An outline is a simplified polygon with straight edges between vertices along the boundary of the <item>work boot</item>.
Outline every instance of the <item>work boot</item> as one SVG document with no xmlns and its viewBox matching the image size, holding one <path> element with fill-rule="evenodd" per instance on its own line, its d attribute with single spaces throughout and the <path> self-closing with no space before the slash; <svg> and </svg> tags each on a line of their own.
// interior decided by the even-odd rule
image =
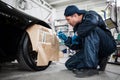
<svg viewBox="0 0 120 80">
<path fill-rule="evenodd" d="M 74 71 L 75 75 L 76 73 L 75 77 L 80 78 L 89 77 L 100 73 L 98 71 L 97 69 L 82 69 Z"/>
<path fill-rule="evenodd" d="M 101 59 L 99 63 L 99 67 L 101 67 L 97 70 L 101 71 L 105 71 L 106 66 L 108 61 L 108 57 L 105 57 Z"/>
<path fill-rule="evenodd" d="M 75 75 L 77 71 L 80 71 L 78 69 L 73 69 L 72 71 Z"/>
</svg>

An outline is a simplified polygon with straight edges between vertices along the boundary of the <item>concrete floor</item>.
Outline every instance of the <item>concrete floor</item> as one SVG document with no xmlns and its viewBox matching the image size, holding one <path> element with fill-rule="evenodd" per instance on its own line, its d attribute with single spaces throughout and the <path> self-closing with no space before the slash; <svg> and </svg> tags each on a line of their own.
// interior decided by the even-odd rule
<svg viewBox="0 0 120 80">
<path fill-rule="evenodd" d="M 120 65 L 108 64 L 107 65 L 106 71 L 102 73 L 98 74 L 100 75 L 95 75 L 91 77 L 83 78 L 76 78 L 75 75 L 76 74 L 74 74 L 70 71 L 69 71 L 65 68 L 64 63 L 67 59 L 68 58 L 61 58 L 59 62 L 52 62 L 52 63 L 46 70 L 42 71 L 34 72 L 30 71 L 26 71 L 20 70 L 18 66 L 16 65 L 18 64 L 8 64 L 1 69 L 0 74 L 0 80 L 120 80 Z"/>
</svg>

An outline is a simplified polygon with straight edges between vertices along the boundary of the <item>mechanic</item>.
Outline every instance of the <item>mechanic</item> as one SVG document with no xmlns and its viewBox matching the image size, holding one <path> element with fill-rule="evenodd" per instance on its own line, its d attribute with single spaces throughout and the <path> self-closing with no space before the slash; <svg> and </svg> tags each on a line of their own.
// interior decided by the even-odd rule
<svg viewBox="0 0 120 80">
<path fill-rule="evenodd" d="M 113 37 L 112 37 L 111 33 L 107 28 L 107 27 L 104 22 L 102 18 L 99 14 L 94 11 L 79 10 L 75 5 L 71 5 L 67 7 L 66 8 L 64 14 L 65 17 L 69 24 L 73 27 L 74 35 L 73 37 L 69 37 L 65 35 L 62 31 L 59 31 L 58 34 L 57 34 L 60 39 L 64 40 L 65 45 L 69 47 L 70 49 L 75 50 L 76 50 L 76 54 L 75 54 L 66 61 L 65 65 L 68 70 L 74 71 L 72 72 L 76 74 L 76 77 L 82 77 L 91 76 L 97 74 L 98 74 L 98 66 L 98 64 L 100 68 L 99 69 L 100 70 L 104 71 L 105 69 L 106 64 L 108 56 L 116 50 L 116 44 Z"/>
</svg>

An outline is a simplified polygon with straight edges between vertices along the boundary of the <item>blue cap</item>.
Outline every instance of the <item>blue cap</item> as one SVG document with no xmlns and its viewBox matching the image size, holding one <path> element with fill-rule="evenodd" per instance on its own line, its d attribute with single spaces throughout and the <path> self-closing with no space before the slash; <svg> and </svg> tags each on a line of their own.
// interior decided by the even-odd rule
<svg viewBox="0 0 120 80">
<path fill-rule="evenodd" d="M 75 5 L 71 5 L 67 7 L 66 8 L 64 14 L 64 16 L 70 16 L 76 13 L 81 14 L 83 14 L 87 12 L 84 10 L 79 10 Z"/>
</svg>

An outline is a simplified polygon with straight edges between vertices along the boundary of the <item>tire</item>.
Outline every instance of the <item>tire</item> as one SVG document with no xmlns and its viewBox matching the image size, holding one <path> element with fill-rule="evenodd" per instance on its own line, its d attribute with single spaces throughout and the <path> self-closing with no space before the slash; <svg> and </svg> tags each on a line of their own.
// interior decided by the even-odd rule
<svg viewBox="0 0 120 80">
<path fill-rule="evenodd" d="M 36 64 L 37 56 L 37 52 L 35 51 L 33 51 L 32 46 L 30 39 L 30 38 L 27 32 L 25 32 L 22 37 L 20 43 L 18 50 L 18 57 L 17 55 L 18 58 L 17 59 L 19 63 L 21 66 L 19 67 L 23 67 L 21 68 L 27 70 L 40 71 L 45 70 L 51 63 L 51 61 L 49 61 L 48 65 L 44 66 L 37 66 Z"/>
</svg>

